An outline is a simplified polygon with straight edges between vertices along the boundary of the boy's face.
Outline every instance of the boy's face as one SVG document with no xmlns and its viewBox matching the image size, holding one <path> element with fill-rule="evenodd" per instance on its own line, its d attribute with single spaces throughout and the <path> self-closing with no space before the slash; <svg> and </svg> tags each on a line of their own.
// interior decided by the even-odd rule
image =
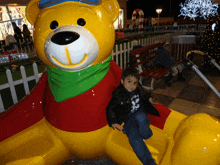
<svg viewBox="0 0 220 165">
<path fill-rule="evenodd" d="M 131 92 L 135 90 L 138 84 L 138 79 L 136 77 L 132 76 L 127 76 L 123 81 L 121 78 L 121 82 L 126 90 L 129 92 Z"/>
</svg>

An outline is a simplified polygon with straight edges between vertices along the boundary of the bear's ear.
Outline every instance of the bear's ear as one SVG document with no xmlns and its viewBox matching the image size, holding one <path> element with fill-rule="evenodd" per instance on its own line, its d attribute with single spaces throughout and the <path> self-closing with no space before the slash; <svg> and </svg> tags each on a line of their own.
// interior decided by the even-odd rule
<svg viewBox="0 0 220 165">
<path fill-rule="evenodd" d="M 39 8 L 38 4 L 40 0 L 31 0 L 28 4 L 26 8 L 26 18 L 28 19 L 29 23 L 33 25 L 35 22 L 40 12 L 40 8 Z"/>
<path fill-rule="evenodd" d="M 115 22 L 118 17 L 119 13 L 119 11 L 120 7 L 117 0 L 102 0 L 102 4 L 107 11 L 110 16 L 111 16 L 112 20 L 112 22 Z"/>
</svg>

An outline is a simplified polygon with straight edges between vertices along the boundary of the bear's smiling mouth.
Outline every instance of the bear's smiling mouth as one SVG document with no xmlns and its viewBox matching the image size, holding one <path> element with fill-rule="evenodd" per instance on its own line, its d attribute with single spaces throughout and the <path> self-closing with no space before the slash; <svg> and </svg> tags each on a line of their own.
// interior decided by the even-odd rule
<svg viewBox="0 0 220 165">
<path fill-rule="evenodd" d="M 85 62 L 88 56 L 89 55 L 85 54 L 83 60 L 77 64 L 72 64 L 66 65 L 59 62 L 56 58 L 52 56 L 52 59 L 57 63 L 60 65 L 67 67 L 75 67 L 80 65 Z"/>
<path fill-rule="evenodd" d="M 75 64 L 72 63 L 71 60 L 68 48 L 69 47 L 65 46 L 66 58 L 67 56 L 68 62 L 70 64 L 66 65 L 68 64 L 64 64 L 60 63 L 53 55 L 52 58 L 53 60 L 60 65 L 67 67 L 75 67 L 82 64 L 83 63 L 87 60 L 88 56 L 89 55 L 85 53 L 84 56 L 84 57 L 79 63 Z"/>
</svg>

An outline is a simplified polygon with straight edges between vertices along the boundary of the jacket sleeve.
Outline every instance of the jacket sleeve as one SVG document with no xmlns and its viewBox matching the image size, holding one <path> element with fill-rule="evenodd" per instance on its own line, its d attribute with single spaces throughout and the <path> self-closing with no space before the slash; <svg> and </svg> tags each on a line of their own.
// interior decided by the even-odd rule
<svg viewBox="0 0 220 165">
<path fill-rule="evenodd" d="M 119 104 L 118 99 L 114 97 L 113 96 L 109 103 L 106 109 L 106 114 L 108 123 L 111 128 L 112 124 L 117 123 L 117 117 L 115 112 L 118 108 Z"/>
</svg>

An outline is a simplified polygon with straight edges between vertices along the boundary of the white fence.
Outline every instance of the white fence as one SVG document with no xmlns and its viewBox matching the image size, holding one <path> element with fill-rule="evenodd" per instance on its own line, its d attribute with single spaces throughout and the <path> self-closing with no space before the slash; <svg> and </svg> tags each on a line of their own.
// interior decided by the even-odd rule
<svg viewBox="0 0 220 165">
<path fill-rule="evenodd" d="M 188 24 L 184 25 L 179 25 L 175 27 L 172 25 L 168 25 L 158 26 L 160 27 L 156 26 L 151 27 L 149 26 L 150 27 L 145 26 L 143 30 L 143 32 L 147 32 L 151 31 L 158 32 L 166 32 L 183 31 L 189 33 L 194 33 L 192 32 L 200 33 L 200 34 L 204 32 L 205 30 L 206 24 L 200 24 L 198 25 L 198 29 L 196 29 L 197 24 Z M 133 28 L 129 29 L 117 29 L 117 31 L 128 33 L 126 32 L 138 32 L 138 28 Z"/>
<path fill-rule="evenodd" d="M 205 31 L 206 24 L 200 24 L 199 23 L 198 28 L 197 30 L 196 27 L 197 25 L 195 24 L 188 24 L 184 25 L 179 25 L 176 27 L 175 27 L 172 25 L 167 25 L 161 26 L 160 25 L 159 30 L 157 26 L 154 26 L 154 29 L 157 31 L 158 30 L 166 32 L 172 32 L 174 30 L 180 30 L 190 33 L 192 32 L 201 33 Z"/>
<path fill-rule="evenodd" d="M 18 101 L 17 95 L 15 90 L 15 86 L 23 83 L 25 91 L 26 96 L 30 91 L 28 84 L 28 81 L 35 80 L 37 84 L 38 80 L 39 82 L 39 76 L 40 78 L 41 74 L 38 74 L 38 70 L 37 65 L 36 63 L 33 63 L 33 67 L 34 75 L 29 77 L 26 76 L 26 72 L 24 66 L 21 66 L 20 68 L 22 79 L 15 81 L 13 81 L 12 75 L 10 70 L 8 69 L 6 70 L 7 80 L 8 78 L 8 83 L 6 84 L 0 85 L 0 90 L 8 88 L 10 88 L 11 93 L 13 102 L 13 104 L 16 104 Z M 0 113 L 4 111 L 4 105 L 2 100 L 1 93 L 0 94 Z"/>
<path fill-rule="evenodd" d="M 41 74 L 38 74 L 38 70 L 37 65 L 38 64 L 34 63 L 33 64 L 34 75 L 29 77 L 26 76 L 26 74 L 24 66 L 21 66 L 20 69 L 22 77 L 22 79 L 15 81 L 13 81 L 12 75 L 10 70 L 8 68 L 6 71 L 8 82 L 7 84 L 0 85 L 0 91 L 3 89 L 10 88 L 11 93 L 13 102 L 13 104 L 16 104 L 18 102 L 17 93 L 16 95 L 15 85 L 21 84 L 23 83 L 26 96 L 30 91 L 28 84 L 28 81 L 35 80 L 36 82 L 37 83 Z M 126 68 L 128 63 L 130 62 L 130 51 L 132 50 L 134 45 L 132 41 L 129 41 L 124 43 L 118 44 L 116 44 L 111 54 L 112 58 L 120 67 L 122 69 Z M 177 33 L 173 34 L 167 34 L 159 35 L 147 38 L 137 40 L 139 46 L 140 45 L 145 46 L 150 45 L 156 42 L 163 42 L 170 41 L 172 37 L 173 37 L 180 34 Z M 4 111 L 5 111 L 4 104 L 2 100 L 1 93 L 0 94 L 0 113 Z"/>
</svg>

